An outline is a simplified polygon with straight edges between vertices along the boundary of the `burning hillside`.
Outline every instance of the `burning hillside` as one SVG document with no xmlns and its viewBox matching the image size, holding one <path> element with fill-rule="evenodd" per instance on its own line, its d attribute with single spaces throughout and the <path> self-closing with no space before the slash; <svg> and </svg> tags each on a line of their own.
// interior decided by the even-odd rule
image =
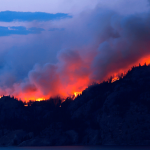
<svg viewBox="0 0 150 150">
<path fill-rule="evenodd" d="M 75 97 L 88 87 L 94 83 L 100 83 L 108 80 L 112 75 L 113 79 L 112 82 L 118 80 L 118 76 L 124 76 L 128 70 L 129 70 L 134 66 L 142 65 L 150 63 L 150 21 L 149 12 L 134 14 L 121 15 L 111 10 L 105 10 L 98 7 L 88 12 L 85 12 L 75 17 L 70 18 L 67 20 L 60 22 L 60 27 L 62 26 L 65 30 L 59 30 L 50 34 L 45 31 L 39 39 L 31 41 L 33 46 L 42 41 L 43 48 L 36 46 L 37 50 L 30 49 L 30 52 L 23 50 L 18 46 L 14 51 L 8 52 L 3 54 L 5 59 L 1 68 L 0 81 L 0 95 L 8 95 L 13 96 L 19 100 L 26 102 L 30 100 L 35 101 L 39 101 L 60 96 L 63 99 L 74 95 Z M 51 62 L 52 57 L 47 53 L 54 49 L 56 60 Z M 41 50 L 45 48 L 45 47 L 49 49 L 47 51 Z M 38 60 L 36 59 L 37 55 L 41 56 Z M 24 61 L 24 54 L 26 58 Z M 41 55 L 45 52 L 45 55 Z"/>
<path fill-rule="evenodd" d="M 18 101 L 8 96 L 0 98 L 0 107 L 1 111 L 0 120 L 0 146 L 40 146 L 84 145 L 150 145 L 149 134 L 150 136 L 150 116 L 149 112 L 150 108 L 150 66 L 143 65 L 145 66 L 134 67 L 126 73 L 126 75 L 115 82 L 104 82 L 100 84 L 95 84 L 89 87 L 79 96 L 75 98 L 68 98 L 62 103 L 60 98 L 51 99 L 46 101 L 29 102 L 26 106 L 30 107 L 25 107 L 22 101 Z"/>
</svg>

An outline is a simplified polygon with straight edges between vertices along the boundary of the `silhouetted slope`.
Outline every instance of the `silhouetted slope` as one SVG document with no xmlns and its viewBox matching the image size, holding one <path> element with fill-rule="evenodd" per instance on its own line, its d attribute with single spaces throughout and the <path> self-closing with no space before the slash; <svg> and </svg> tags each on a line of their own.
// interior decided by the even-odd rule
<svg viewBox="0 0 150 150">
<path fill-rule="evenodd" d="M 129 71 L 125 77 L 113 83 L 109 82 L 104 82 L 100 84 L 96 84 L 91 86 L 84 91 L 82 95 L 77 97 L 74 101 L 69 98 L 62 104 L 59 98 L 51 99 L 48 101 L 37 102 L 31 103 L 29 107 L 24 107 L 23 103 L 12 98 L 8 97 L 2 97 L 0 100 L 0 145 L 3 146 L 17 145 L 22 146 L 32 146 L 55 145 L 150 145 L 150 66 L 135 67 L 130 71 Z"/>
</svg>

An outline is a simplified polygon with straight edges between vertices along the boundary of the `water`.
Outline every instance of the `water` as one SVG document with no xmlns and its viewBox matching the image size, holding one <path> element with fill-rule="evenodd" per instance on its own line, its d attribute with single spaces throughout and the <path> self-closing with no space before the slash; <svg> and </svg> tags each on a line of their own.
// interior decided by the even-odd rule
<svg viewBox="0 0 150 150">
<path fill-rule="evenodd" d="M 130 146 L 126 147 L 128 146 L 104 146 L 94 147 L 76 146 L 58 146 L 56 147 L 0 147 L 0 150 L 150 150 L 150 146 L 134 146 L 134 147 L 132 146 L 128 147 Z"/>
</svg>

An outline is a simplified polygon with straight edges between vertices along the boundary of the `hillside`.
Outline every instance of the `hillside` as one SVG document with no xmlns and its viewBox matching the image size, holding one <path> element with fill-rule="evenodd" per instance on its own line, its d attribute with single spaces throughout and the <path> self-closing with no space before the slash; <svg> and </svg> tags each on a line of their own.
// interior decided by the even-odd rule
<svg viewBox="0 0 150 150">
<path fill-rule="evenodd" d="M 2 97 L 0 100 L 0 146 L 36 146 L 59 145 L 150 145 L 150 66 L 141 66 L 132 68 L 125 77 L 113 83 L 109 82 L 104 82 L 100 84 L 96 84 L 91 86 L 84 91 L 81 96 L 78 96 L 74 101 L 69 98 L 62 104 L 60 98 L 52 99 L 45 101 L 32 103 L 26 108 L 22 102 L 9 97 Z"/>
</svg>

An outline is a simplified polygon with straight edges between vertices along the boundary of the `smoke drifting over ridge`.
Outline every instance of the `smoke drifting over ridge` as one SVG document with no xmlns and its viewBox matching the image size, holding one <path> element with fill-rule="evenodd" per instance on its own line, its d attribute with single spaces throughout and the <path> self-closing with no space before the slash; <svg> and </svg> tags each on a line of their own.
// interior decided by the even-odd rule
<svg viewBox="0 0 150 150">
<path fill-rule="evenodd" d="M 114 75 L 128 70 L 134 65 L 138 65 L 139 63 L 150 62 L 150 13 L 144 13 L 128 15 L 123 16 L 113 11 L 96 8 L 95 10 L 84 12 L 77 16 L 67 20 L 62 21 L 56 28 L 64 28 L 64 30 L 51 32 L 44 32 L 39 37 L 35 38 L 29 46 L 25 46 L 21 52 L 19 50 L 19 45 L 15 50 L 13 49 L 7 53 L 3 52 L 1 55 L 1 65 L 2 65 L 0 73 L 0 95 L 12 95 L 20 99 L 25 100 L 46 99 L 50 97 L 60 96 L 63 97 L 74 95 L 74 92 L 80 92 L 94 82 L 101 82 L 108 79 L 110 75 Z M 50 59 L 53 58 L 53 54 L 57 54 L 57 59 L 52 62 Z M 43 44 L 43 46 L 38 46 L 38 42 Z M 32 44 L 37 46 L 32 49 Z M 53 53 L 48 53 L 51 49 Z"/>
</svg>

